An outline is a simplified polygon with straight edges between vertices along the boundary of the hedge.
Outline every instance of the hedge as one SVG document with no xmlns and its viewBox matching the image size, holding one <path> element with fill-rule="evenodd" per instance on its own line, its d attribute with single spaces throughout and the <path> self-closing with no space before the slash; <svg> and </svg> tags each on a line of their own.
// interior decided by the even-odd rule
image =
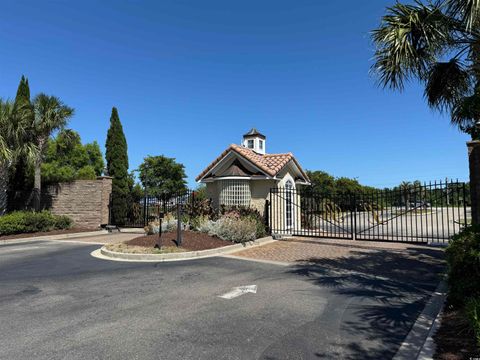
<svg viewBox="0 0 480 360">
<path fill-rule="evenodd" d="M 468 227 L 453 237 L 446 251 L 446 255 L 448 266 L 448 282 L 449 286 L 448 301 L 450 305 L 457 309 L 463 310 L 470 322 L 471 327 L 475 333 L 477 343 L 480 347 L 480 226 L 477 225 Z"/>
<path fill-rule="evenodd" d="M 42 232 L 61 229 L 69 229 L 73 224 L 73 220 L 66 216 L 53 215 L 48 211 L 35 212 L 25 211 L 17 211 L 1 216 L 0 219 L 0 235 L 7 235 L 23 233 Z"/>
</svg>

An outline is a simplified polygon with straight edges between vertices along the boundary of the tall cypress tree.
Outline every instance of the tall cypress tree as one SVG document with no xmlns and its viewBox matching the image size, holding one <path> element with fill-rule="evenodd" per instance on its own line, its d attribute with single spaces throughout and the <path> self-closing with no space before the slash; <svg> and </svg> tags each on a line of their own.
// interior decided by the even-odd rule
<svg viewBox="0 0 480 360">
<path fill-rule="evenodd" d="M 26 102 L 30 103 L 30 91 L 29 87 L 28 80 L 24 75 L 22 75 L 17 91 L 15 101 L 15 106 L 18 106 L 20 101 L 26 101 Z"/>
<path fill-rule="evenodd" d="M 14 207 L 23 203 L 28 199 L 29 195 L 27 192 L 32 185 L 32 179 L 27 169 L 28 164 L 25 158 L 20 157 L 14 165 L 13 169 L 10 173 L 9 186 L 9 204 Z M 33 110 L 30 98 L 30 92 L 28 80 L 24 75 L 22 75 L 17 91 L 14 103 L 14 111 L 28 111 L 29 114 L 23 116 L 31 117 L 31 121 L 33 124 Z M 24 138 L 24 142 L 28 142 L 33 139 Z M 31 136 L 31 133 L 27 133 L 24 137 Z M 31 109 L 31 111 L 25 110 L 27 109 Z"/>
<path fill-rule="evenodd" d="M 112 184 L 111 220 L 113 224 L 120 225 L 124 224 L 127 212 L 128 182 L 128 163 L 127 144 L 122 125 L 119 118 L 117 109 L 113 106 L 110 121 L 110 127 L 107 134 L 106 147 L 106 154 L 107 168 L 110 176 L 113 177 Z"/>
</svg>

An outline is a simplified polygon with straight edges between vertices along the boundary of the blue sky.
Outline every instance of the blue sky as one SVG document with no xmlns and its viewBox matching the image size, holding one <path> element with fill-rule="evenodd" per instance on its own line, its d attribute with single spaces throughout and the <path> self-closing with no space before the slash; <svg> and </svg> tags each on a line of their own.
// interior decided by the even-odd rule
<svg viewBox="0 0 480 360">
<path fill-rule="evenodd" d="M 267 135 L 267 152 L 293 152 L 305 169 L 324 170 L 336 176 L 356 177 L 362 183 L 375 186 L 392 186 L 403 180 L 433 180 L 447 177 L 468 179 L 468 164 L 465 142 L 469 138 L 451 126 L 447 117 L 434 112 L 426 107 L 421 86 L 413 84 L 400 93 L 378 88 L 369 72 L 374 51 L 368 32 L 377 26 L 386 6 L 393 4 L 394 0 L 358 1 L 211 1 L 27 1 L 4 1 L 0 15 L 0 97 L 13 99 L 21 74 L 29 78 L 32 95 L 41 92 L 57 95 L 77 111 L 69 126 L 80 132 L 84 143 L 96 140 L 104 146 L 112 106 L 117 106 L 127 139 L 130 168 L 135 169 L 146 155 L 165 155 L 185 164 L 190 186 L 195 186 L 194 177 L 231 143 L 239 143 L 242 134 L 254 126 Z"/>
</svg>

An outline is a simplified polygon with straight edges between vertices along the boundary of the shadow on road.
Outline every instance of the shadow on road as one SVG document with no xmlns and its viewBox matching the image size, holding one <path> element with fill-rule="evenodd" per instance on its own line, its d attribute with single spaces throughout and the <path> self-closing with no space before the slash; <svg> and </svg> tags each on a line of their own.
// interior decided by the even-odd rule
<svg viewBox="0 0 480 360">
<path fill-rule="evenodd" d="M 318 358 L 367 359 L 387 359 L 393 357 L 436 287 L 445 268 L 443 250 L 423 247 L 410 247 L 403 250 L 372 249 L 366 250 L 353 249 L 348 256 L 337 258 L 315 258 L 300 262 L 289 272 L 302 277 L 317 285 L 330 290 L 334 295 L 335 302 L 329 304 L 325 311 L 327 315 L 336 311 L 342 318 L 339 329 L 333 329 L 331 335 L 327 330 L 321 346 L 313 355 Z M 320 318 L 315 320 L 319 327 L 326 323 L 325 319 Z"/>
</svg>

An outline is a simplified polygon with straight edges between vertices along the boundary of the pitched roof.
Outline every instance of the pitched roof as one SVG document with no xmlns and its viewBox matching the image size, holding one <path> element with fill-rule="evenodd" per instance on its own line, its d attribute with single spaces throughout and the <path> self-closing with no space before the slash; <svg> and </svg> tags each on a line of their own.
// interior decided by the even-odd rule
<svg viewBox="0 0 480 360">
<path fill-rule="evenodd" d="M 264 139 L 266 138 L 265 135 L 261 134 L 256 128 L 252 128 L 249 132 L 243 135 L 245 137 L 255 136 L 262 137 Z"/>
<path fill-rule="evenodd" d="M 294 157 L 292 153 L 276 154 L 259 154 L 248 148 L 234 144 L 231 144 L 228 148 L 207 167 L 201 174 L 197 176 L 196 181 L 201 179 L 211 170 L 231 151 L 233 151 L 241 156 L 270 176 L 275 177 L 291 160 L 295 163 L 306 180 L 308 181 L 308 177 Z"/>
</svg>

